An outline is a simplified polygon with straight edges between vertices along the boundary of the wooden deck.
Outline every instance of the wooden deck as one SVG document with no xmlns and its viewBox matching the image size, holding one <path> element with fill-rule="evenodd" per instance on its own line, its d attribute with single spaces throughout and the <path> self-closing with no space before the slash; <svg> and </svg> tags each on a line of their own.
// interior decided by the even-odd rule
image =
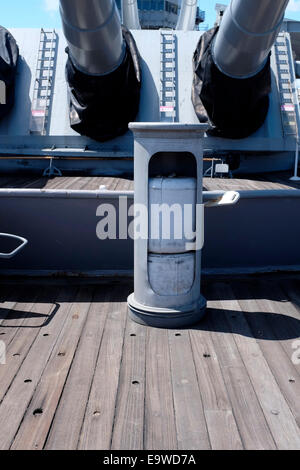
<svg viewBox="0 0 300 470">
<path fill-rule="evenodd" d="M 2 176 L 0 179 L 0 188 L 47 189 L 92 190 L 98 190 L 102 185 L 108 190 L 134 190 L 134 184 L 132 179 L 113 177 L 75 176 L 57 177 L 49 179 L 44 177 L 41 178 L 32 176 Z M 221 179 L 219 178 L 204 178 L 203 183 L 204 189 L 209 191 L 216 190 L 245 190 L 284 189 L 300 189 L 300 182 L 293 182 L 289 180 L 291 174 L 286 172 L 263 175 L 259 175 L 246 178 Z"/>
<path fill-rule="evenodd" d="M 0 339 L 6 343 L 6 365 L 0 365 L 0 449 L 277 449 L 300 449 L 300 365 L 294 364 L 300 355 L 300 279 L 274 277 L 239 280 L 207 280 L 202 289 L 209 302 L 205 320 L 191 329 L 167 330 L 143 327 L 130 321 L 127 316 L 126 297 L 132 290 L 132 283 L 109 285 L 74 285 L 70 283 L 28 285 L 8 284 L 0 288 Z"/>
</svg>

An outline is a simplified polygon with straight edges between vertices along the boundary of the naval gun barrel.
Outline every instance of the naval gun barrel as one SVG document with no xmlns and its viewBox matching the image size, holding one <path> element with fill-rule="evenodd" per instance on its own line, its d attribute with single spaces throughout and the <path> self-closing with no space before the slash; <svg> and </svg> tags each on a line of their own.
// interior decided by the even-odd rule
<svg viewBox="0 0 300 470">
<path fill-rule="evenodd" d="M 122 0 L 122 6 L 123 22 L 124 26 L 128 29 L 141 29 L 141 28 L 138 9 L 137 0 Z"/>
<path fill-rule="evenodd" d="M 68 44 L 70 57 L 77 69 L 86 74 L 93 75 L 102 75 L 107 74 L 118 68 L 124 59 L 126 49 L 122 35 L 121 23 L 119 14 L 114 0 L 60 0 L 60 12 L 65 36 Z"/>
<path fill-rule="evenodd" d="M 212 135 L 225 138 L 238 139 L 246 138 L 258 130 L 264 123 L 269 111 L 270 95 L 272 88 L 270 52 L 280 30 L 288 0 L 232 0 L 226 10 L 219 28 L 216 27 L 204 33 L 200 38 L 193 59 L 194 76 L 192 91 L 192 100 L 196 114 L 200 122 L 210 122 L 211 128 L 208 132 Z"/>
<path fill-rule="evenodd" d="M 185 31 L 194 30 L 195 28 L 196 19 L 197 11 L 197 0 L 182 0 L 180 13 L 177 24 L 176 29 Z"/>
<path fill-rule="evenodd" d="M 113 139 L 127 132 L 128 128 L 128 123 L 134 121 L 139 109 L 141 82 L 140 56 L 134 38 L 128 29 L 122 27 L 120 17 L 115 0 L 60 0 L 60 11 L 62 19 L 64 33 L 68 44 L 66 51 L 68 55 L 66 66 L 66 76 L 69 104 L 69 113 L 70 125 L 73 130 L 80 134 L 101 142 Z"/>
<path fill-rule="evenodd" d="M 215 63 L 221 72 L 231 77 L 240 78 L 245 78 L 250 77 L 258 73 L 265 65 L 269 54 L 272 47 L 280 30 L 288 0 L 232 0 L 230 4 L 226 10 L 212 48 L 213 58 Z"/>
</svg>

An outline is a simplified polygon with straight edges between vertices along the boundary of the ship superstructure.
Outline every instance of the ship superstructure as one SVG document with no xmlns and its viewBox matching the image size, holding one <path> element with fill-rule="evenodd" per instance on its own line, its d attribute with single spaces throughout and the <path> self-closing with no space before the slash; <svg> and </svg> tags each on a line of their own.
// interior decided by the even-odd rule
<svg viewBox="0 0 300 470">
<path fill-rule="evenodd" d="M 180 12 L 181 0 L 138 0 L 137 2 L 139 10 L 139 15 L 141 27 L 145 29 L 175 28 L 178 21 L 179 14 Z M 197 29 L 199 25 L 205 21 L 205 12 L 199 7 L 197 7 L 197 13 L 195 21 L 195 29 Z M 115 0 L 122 18 L 122 4 L 121 0 Z"/>
</svg>

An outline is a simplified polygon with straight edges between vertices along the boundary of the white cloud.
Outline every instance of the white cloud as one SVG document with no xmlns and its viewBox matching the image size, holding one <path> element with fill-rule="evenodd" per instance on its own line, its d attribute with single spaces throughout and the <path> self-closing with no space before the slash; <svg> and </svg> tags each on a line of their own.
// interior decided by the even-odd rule
<svg viewBox="0 0 300 470">
<path fill-rule="evenodd" d="M 290 0 L 289 4 L 288 5 L 287 10 L 292 11 L 300 11 L 300 0 Z"/>
<path fill-rule="evenodd" d="M 54 12 L 54 11 L 58 10 L 59 4 L 59 0 L 44 0 L 44 5 L 46 10 L 50 12 Z"/>
</svg>

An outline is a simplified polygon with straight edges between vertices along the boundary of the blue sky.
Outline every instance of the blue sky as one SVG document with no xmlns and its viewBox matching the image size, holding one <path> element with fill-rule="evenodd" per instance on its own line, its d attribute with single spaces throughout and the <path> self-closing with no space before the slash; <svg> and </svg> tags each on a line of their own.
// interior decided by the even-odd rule
<svg viewBox="0 0 300 470">
<path fill-rule="evenodd" d="M 1 10 L 1 17 L 0 21 L 2 25 L 8 28 L 13 27 L 29 27 L 60 28 L 60 20 L 58 10 L 58 0 L 0 0 Z M 215 2 L 214 0 L 200 0 L 199 3 L 201 8 L 206 11 L 207 23 L 211 26 L 213 25 L 215 18 L 215 3 L 220 3 L 229 4 L 228 0 Z M 300 0 L 290 0 L 289 6 L 286 15 L 287 17 L 300 20 Z"/>
</svg>

